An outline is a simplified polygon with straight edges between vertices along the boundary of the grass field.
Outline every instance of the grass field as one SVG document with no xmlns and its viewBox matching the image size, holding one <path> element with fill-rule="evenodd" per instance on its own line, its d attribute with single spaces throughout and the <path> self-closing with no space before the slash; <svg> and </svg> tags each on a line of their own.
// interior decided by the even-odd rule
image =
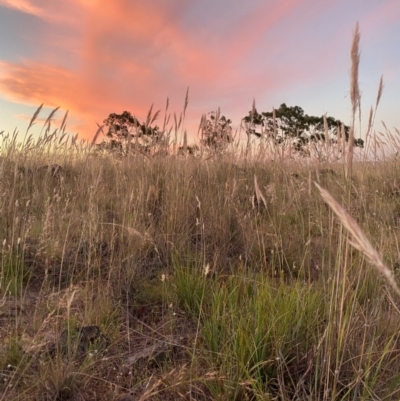
<svg viewBox="0 0 400 401">
<path fill-rule="evenodd" d="M 242 151 L 229 148 L 217 155 L 152 157 L 138 154 L 123 158 L 96 154 L 59 131 L 52 135 L 47 131 L 36 142 L 29 136 L 22 145 L 13 137 L 3 133 L 0 173 L 0 400 L 283 400 L 400 400 L 400 307 L 396 279 L 399 275 L 400 187 L 398 176 L 399 162 L 395 157 L 356 162 L 347 144 L 345 161 L 333 162 L 334 155 L 343 154 L 330 143 L 324 143 L 315 158 L 294 158 L 282 145 Z M 376 135 L 367 136 L 366 153 L 381 145 Z M 357 89 L 357 58 L 353 53 L 352 88 Z M 397 146 L 396 138 L 387 133 L 387 148 Z M 357 106 L 357 91 L 352 91 L 353 105 Z"/>
</svg>

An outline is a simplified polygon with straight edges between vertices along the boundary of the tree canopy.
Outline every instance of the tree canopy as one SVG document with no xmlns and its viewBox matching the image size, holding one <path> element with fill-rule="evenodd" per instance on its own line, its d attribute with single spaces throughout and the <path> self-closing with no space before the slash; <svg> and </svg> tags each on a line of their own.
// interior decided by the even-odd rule
<svg viewBox="0 0 400 401">
<path fill-rule="evenodd" d="M 214 152 L 219 152 L 225 149 L 227 145 L 233 141 L 232 132 L 232 121 L 224 116 L 220 114 L 220 110 L 217 110 L 217 112 L 212 112 L 208 113 L 208 117 L 203 115 L 200 125 L 201 136 L 200 141 L 203 146 L 209 149 Z"/>
<path fill-rule="evenodd" d="M 128 153 L 131 151 L 138 151 L 146 153 L 149 153 L 154 146 L 160 143 L 164 133 L 156 126 L 152 127 L 151 125 L 160 113 L 156 112 L 153 117 L 151 114 L 152 109 L 151 108 L 145 123 L 140 123 L 138 119 L 129 112 L 125 111 L 121 114 L 111 113 L 103 122 L 105 127 L 107 127 L 106 137 L 108 138 L 108 142 L 104 142 L 98 145 L 102 149 L 117 150 L 124 153 Z"/>
<path fill-rule="evenodd" d="M 259 138 L 263 137 L 272 138 L 278 144 L 283 142 L 287 139 L 293 139 L 294 148 L 299 151 L 302 151 L 305 145 L 311 142 L 325 141 L 327 132 L 329 138 L 333 143 L 337 143 L 338 134 L 340 134 L 342 129 L 344 130 L 345 140 L 348 141 L 349 137 L 350 128 L 339 120 L 332 117 L 326 117 L 326 128 L 323 116 L 319 117 L 307 115 L 301 107 L 297 106 L 290 107 L 283 103 L 279 108 L 271 112 L 265 112 L 259 113 L 254 107 L 244 119 L 247 135 L 254 135 Z M 363 139 L 354 139 L 354 146 L 363 147 L 364 143 Z"/>
</svg>

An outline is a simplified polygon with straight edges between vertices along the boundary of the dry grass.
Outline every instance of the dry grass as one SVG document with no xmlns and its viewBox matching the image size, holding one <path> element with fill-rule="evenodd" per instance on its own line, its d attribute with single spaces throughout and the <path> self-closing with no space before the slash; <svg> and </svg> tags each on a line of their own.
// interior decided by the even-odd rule
<svg viewBox="0 0 400 401">
<path fill-rule="evenodd" d="M 172 155 L 159 157 L 137 153 L 126 157 L 94 153 L 94 144 L 84 144 L 65 134 L 65 122 L 50 135 L 51 113 L 40 137 L 35 139 L 28 133 L 41 109 L 37 109 L 22 144 L 15 135 L 2 134 L 3 144 L 0 165 L 0 400 L 111 400 L 115 399 L 166 400 L 186 399 L 317 400 L 399 400 L 399 305 L 386 286 L 388 282 L 398 295 L 400 196 L 397 158 L 358 162 L 349 144 L 343 141 L 310 144 L 307 158 L 297 157 L 289 140 L 278 145 L 273 138 L 264 137 L 259 144 L 236 142 L 218 155 L 200 149 L 198 157 Z M 359 101 L 358 77 L 359 33 L 357 27 L 352 48 L 351 94 L 353 115 L 352 135 Z M 187 146 L 184 119 L 188 94 L 180 117 L 174 116 L 174 131 L 166 129 L 170 117 L 164 116 L 164 126 L 173 150 Z M 378 156 L 373 124 L 384 84 L 381 79 L 375 109 L 371 110 L 365 151 Z M 79 327 L 93 326 L 97 336 L 79 351 Z M 398 146 L 397 136 L 389 132 L 384 147 Z M 67 352 L 58 352 L 61 337 L 68 338 Z M 378 267 L 378 272 L 368 268 L 367 261 Z M 155 118 L 150 110 L 147 125 Z"/>
<path fill-rule="evenodd" d="M 247 160 L 240 163 L 229 155 L 214 159 L 137 157 L 123 160 L 77 156 L 73 163 L 63 165 L 62 176 L 53 176 L 37 167 L 53 161 L 26 153 L 22 156 L 2 159 L 1 166 L 4 190 L 0 199 L 2 224 L 1 305 L 2 399 L 86 399 L 94 394 L 103 394 L 103 400 L 128 392 L 144 399 L 175 399 L 190 396 L 199 400 L 238 397 L 304 397 L 309 393 L 315 399 L 341 399 L 370 391 L 394 399 L 399 394 L 384 383 L 396 383 L 398 315 L 391 312 L 398 305 L 386 290 L 384 281 L 367 268 L 364 256 L 381 263 L 381 259 L 366 241 L 366 234 L 378 245 L 391 265 L 398 263 L 397 232 L 399 211 L 395 160 L 377 164 L 363 163 L 354 165 L 349 204 L 347 183 L 342 165 L 318 165 L 316 169 L 295 162 L 269 163 Z M 54 356 L 47 351 L 67 327 L 97 325 L 110 343 L 94 342 L 87 356 Z M 350 242 L 311 184 L 315 179 L 347 205 L 366 233 L 362 233 L 348 215 L 336 204 L 335 210 L 347 219 L 342 223 L 353 232 Z M 160 356 L 131 366 L 125 361 L 166 339 L 174 339 Z M 258 295 L 276 291 L 279 307 Z M 263 308 L 272 308 L 277 314 L 266 314 L 264 320 L 252 321 L 251 316 L 261 316 Z M 226 339 L 238 335 L 242 340 L 227 347 Z M 253 339 L 249 327 L 265 328 Z M 243 358 L 240 371 L 234 370 L 239 358 Z M 240 307 L 234 296 L 246 302 Z M 222 305 L 233 308 L 222 313 Z M 292 345 L 296 337 L 305 341 Z M 379 264 L 388 277 L 389 269 Z M 361 252 L 351 251 L 351 243 Z M 295 322 L 301 318 L 307 326 Z M 299 311 L 309 311 L 306 318 Z"/>
<path fill-rule="evenodd" d="M 332 209 L 339 218 L 341 222 L 351 235 L 353 240 L 349 243 L 365 255 L 368 259 L 386 279 L 388 283 L 400 297 L 400 289 L 395 280 L 392 270 L 387 267 L 378 253 L 367 238 L 363 231 L 356 222 L 339 204 L 332 196 L 331 194 L 316 183 L 317 188 L 320 192 L 322 197 Z"/>
</svg>

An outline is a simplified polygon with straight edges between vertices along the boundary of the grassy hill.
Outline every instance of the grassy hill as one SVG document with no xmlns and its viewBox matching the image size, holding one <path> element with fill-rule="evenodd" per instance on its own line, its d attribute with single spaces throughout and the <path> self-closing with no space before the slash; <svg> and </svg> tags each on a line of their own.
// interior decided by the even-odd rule
<svg viewBox="0 0 400 401">
<path fill-rule="evenodd" d="M 178 399 L 217 400 L 395 400 L 399 399 L 399 333 L 400 325 L 398 296 L 381 273 L 397 275 L 399 261 L 400 199 L 397 161 L 354 163 L 351 176 L 345 177 L 346 165 L 306 159 L 262 160 L 256 157 L 235 157 L 232 151 L 206 157 L 178 156 L 150 157 L 139 154 L 123 158 L 92 154 L 69 145 L 61 152 L 47 153 L 44 141 L 32 148 L 5 141 L 0 166 L 0 400 L 112 400 L 125 394 L 136 400 L 174 400 Z M 356 241 L 323 198 L 314 182 L 327 190 L 351 215 L 388 266 L 370 263 L 371 250 Z"/>
</svg>

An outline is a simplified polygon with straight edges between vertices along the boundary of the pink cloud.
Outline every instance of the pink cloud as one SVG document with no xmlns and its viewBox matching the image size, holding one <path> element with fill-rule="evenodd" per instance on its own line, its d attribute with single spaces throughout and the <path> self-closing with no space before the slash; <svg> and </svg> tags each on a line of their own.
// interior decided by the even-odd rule
<svg viewBox="0 0 400 401">
<path fill-rule="evenodd" d="M 87 28 L 85 35 L 86 54 L 90 67 L 94 64 L 106 67 L 118 66 L 120 62 L 125 65 L 130 63 L 141 64 L 142 69 L 154 70 L 166 68 L 170 73 L 179 74 L 183 77 L 210 79 L 214 73 L 212 66 L 214 61 L 210 56 L 206 44 L 199 43 L 193 35 L 180 29 L 178 25 L 173 23 L 173 9 L 166 6 L 157 8 L 146 3 L 130 2 L 122 0 L 116 0 L 97 10 L 92 13 L 88 13 Z"/>
<path fill-rule="evenodd" d="M 4 7 L 40 18 L 42 20 L 52 24 L 65 25 L 77 28 L 85 11 L 80 2 L 75 0 L 67 1 L 41 0 L 0 0 L 0 7 Z"/>
<path fill-rule="evenodd" d="M 0 62 L 0 90 L 5 97 L 12 101 L 36 106 L 43 103 L 48 107 L 59 107 L 64 110 L 70 110 L 70 114 L 81 120 L 83 129 L 82 136 L 88 138 L 92 136 L 96 129 L 95 121 L 101 122 L 108 114 L 107 103 L 99 101 L 103 96 L 105 99 L 112 89 L 106 85 L 101 88 L 97 88 L 97 91 L 89 90 L 82 77 L 72 72 L 62 68 L 31 62 L 27 62 L 20 64 Z M 113 99 L 118 103 L 116 98 Z"/>
<path fill-rule="evenodd" d="M 0 0 L 0 6 L 1 6 L 17 10 L 21 12 L 37 16 L 41 16 L 45 15 L 45 11 L 40 7 L 38 7 L 28 0 Z"/>
</svg>

